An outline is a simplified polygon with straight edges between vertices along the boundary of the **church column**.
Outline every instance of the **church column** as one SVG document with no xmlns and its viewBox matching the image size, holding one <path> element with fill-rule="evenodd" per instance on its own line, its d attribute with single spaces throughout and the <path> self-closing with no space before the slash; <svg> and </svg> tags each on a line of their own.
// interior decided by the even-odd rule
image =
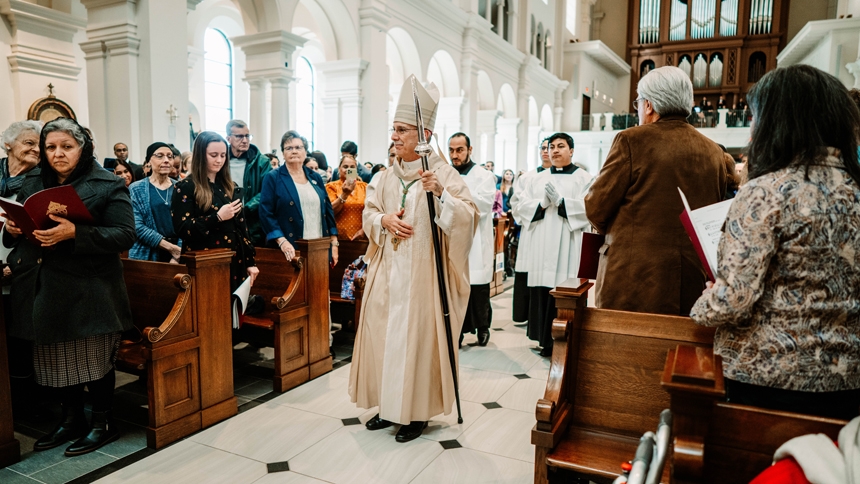
<svg viewBox="0 0 860 484">
<path fill-rule="evenodd" d="M 276 147 L 283 133 L 289 129 L 290 106 L 289 101 L 289 85 L 294 79 L 294 69 L 292 65 L 293 52 L 307 41 L 305 38 L 282 30 L 277 30 L 235 37 L 230 39 L 236 47 L 241 48 L 245 55 L 245 78 L 249 83 L 253 80 L 263 80 L 262 87 L 256 88 L 256 95 L 253 89 L 250 107 L 250 130 L 256 138 L 255 144 L 263 151 L 267 152 Z M 271 116 L 266 104 L 265 84 L 271 84 L 272 93 Z"/>
<path fill-rule="evenodd" d="M 601 129 L 601 125 L 600 127 L 601 121 L 602 113 L 592 113 L 591 116 L 592 116 L 592 120 L 591 131 L 600 131 Z"/>
<path fill-rule="evenodd" d="M 284 133 L 290 129 L 289 87 L 291 82 L 295 81 L 295 78 L 286 76 L 276 76 L 268 79 L 271 87 L 271 110 L 270 133 L 269 138 L 265 144 L 260 142 L 257 147 L 265 152 L 269 152 L 273 149 L 279 148 L 279 143 Z"/>
<path fill-rule="evenodd" d="M 357 124 L 355 135 L 359 146 L 360 158 L 379 163 L 387 160 L 389 140 L 388 132 L 389 76 L 386 60 L 386 34 L 390 17 L 387 11 L 387 0 L 362 0 L 359 12 L 361 55 L 363 65 L 360 69 L 360 95 L 345 108 L 349 111 L 355 108 L 360 114 L 360 120 Z M 354 118 L 346 118 L 346 124 L 350 124 Z"/>
<path fill-rule="evenodd" d="M 266 114 L 267 110 L 267 89 L 269 82 L 266 78 L 247 78 L 242 79 L 250 85 L 250 102 L 249 106 L 250 116 L 248 120 L 250 130 L 253 134 L 254 138 L 252 142 L 260 148 L 264 150 L 270 145 L 269 134 L 269 125 Z"/>
<path fill-rule="evenodd" d="M 505 21 L 506 23 L 505 12 L 505 0 L 498 0 L 497 10 L 496 14 L 497 24 L 497 34 L 504 39 Z"/>
<path fill-rule="evenodd" d="M 518 160 L 518 141 L 517 136 L 519 128 L 523 121 L 519 118 L 503 118 L 498 120 L 497 125 L 497 149 L 501 148 L 501 152 L 496 152 L 496 166 L 500 172 L 506 169 L 511 169 L 516 173 L 518 169 L 525 169 L 525 160 Z"/>
<path fill-rule="evenodd" d="M 138 66 L 141 40 L 137 31 L 136 0 L 80 0 L 88 10 L 87 33 L 88 40 L 80 44 L 87 61 L 87 77 L 90 126 L 103 153 L 116 142 L 126 143 L 131 150 L 130 159 L 139 162 L 145 150 L 140 141 L 140 106 L 139 99 Z"/>
<path fill-rule="evenodd" d="M 558 132 L 563 131 L 562 126 L 562 122 L 564 110 L 564 106 L 563 95 L 565 90 L 569 85 L 569 81 L 565 81 L 555 90 L 555 99 L 553 113 L 553 131 Z"/>
<path fill-rule="evenodd" d="M 188 66 L 187 3 L 173 0 L 137 0 L 138 33 L 141 39 L 139 61 L 140 153 L 150 144 L 157 141 L 173 143 L 181 150 L 190 149 L 190 135 L 187 124 L 189 91 Z"/>
<path fill-rule="evenodd" d="M 516 137 L 519 141 L 516 155 L 514 159 L 516 164 L 516 168 L 511 168 L 516 174 L 519 170 L 526 171 L 528 168 L 529 157 L 528 153 L 536 141 L 536 140 L 530 136 L 528 123 L 534 121 L 529 119 L 529 99 L 531 91 L 528 74 L 528 66 L 532 60 L 532 56 L 524 55 L 523 60 L 520 66 L 517 95 L 517 111 L 522 116 L 525 121 L 519 124 L 516 133 Z"/>
<path fill-rule="evenodd" d="M 499 111 L 495 110 L 479 110 L 477 114 L 476 128 L 478 136 L 475 137 L 481 141 L 474 143 L 479 152 L 478 155 L 479 164 L 488 161 L 494 161 L 495 147 L 495 139 L 497 127 L 497 121 L 499 118 Z"/>
<path fill-rule="evenodd" d="M 485 0 L 485 19 L 492 24 L 493 23 L 492 18 L 492 11 L 494 0 Z"/>
<path fill-rule="evenodd" d="M 363 146 L 362 135 L 362 108 L 367 104 L 363 102 L 362 74 L 369 65 L 367 61 L 357 58 L 316 64 L 317 70 L 320 74 L 322 89 L 323 115 L 318 132 L 321 149 L 329 157 L 339 155 L 342 141 L 350 140 L 359 144 L 359 158 L 365 161 L 377 162 L 378 155 L 371 145 Z M 384 114 L 374 122 L 385 128 L 387 120 Z"/>
<path fill-rule="evenodd" d="M 461 108 L 461 129 L 471 137 L 478 135 L 477 128 L 477 117 L 480 103 L 478 85 L 478 60 L 479 56 L 478 41 L 483 32 L 476 25 L 480 17 L 472 14 L 463 35 L 463 48 L 461 57 L 460 76 L 462 80 L 465 101 Z"/>
</svg>

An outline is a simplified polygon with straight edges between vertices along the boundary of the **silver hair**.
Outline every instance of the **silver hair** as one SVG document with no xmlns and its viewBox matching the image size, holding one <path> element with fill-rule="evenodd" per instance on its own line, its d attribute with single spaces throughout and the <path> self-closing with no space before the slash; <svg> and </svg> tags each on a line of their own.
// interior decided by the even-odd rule
<svg viewBox="0 0 860 484">
<path fill-rule="evenodd" d="M 40 135 L 42 128 L 42 124 L 40 121 L 30 120 L 26 120 L 13 123 L 2 133 L 2 142 L 4 151 L 8 153 L 7 145 L 12 146 L 23 132 L 33 131 L 38 135 Z"/>
<path fill-rule="evenodd" d="M 679 68 L 671 66 L 664 66 L 651 71 L 640 79 L 637 89 L 639 98 L 645 99 L 651 102 L 655 112 L 661 116 L 677 114 L 690 115 L 693 104 L 693 87 L 689 76 Z"/>
<path fill-rule="evenodd" d="M 74 138 L 80 147 L 84 147 L 85 143 L 89 138 L 83 127 L 70 119 L 66 118 L 58 118 L 44 125 L 42 130 L 44 135 L 53 132 L 63 132 L 68 134 Z"/>
</svg>

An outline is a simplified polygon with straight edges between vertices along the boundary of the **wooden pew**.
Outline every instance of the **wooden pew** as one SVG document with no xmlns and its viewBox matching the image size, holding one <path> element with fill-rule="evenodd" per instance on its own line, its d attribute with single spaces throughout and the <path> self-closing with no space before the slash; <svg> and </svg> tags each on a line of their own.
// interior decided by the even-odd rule
<svg viewBox="0 0 860 484">
<path fill-rule="evenodd" d="M 0 298 L 0 468 L 13 464 L 20 460 L 20 444 L 14 435 L 14 431 L 11 394 L 5 319 L 4 315 L 3 298 Z"/>
<path fill-rule="evenodd" d="M 544 398 L 538 400 L 536 408 L 536 424 L 532 431 L 531 441 L 535 446 L 535 483 L 567 482 L 572 475 L 600 483 L 609 483 L 621 473 L 620 464 L 633 458 L 639 438 L 644 432 L 656 430 L 661 410 L 669 407 L 669 396 L 660 386 L 666 353 L 680 343 L 705 346 L 713 343 L 713 329 L 696 326 L 689 318 L 598 309 L 586 307 L 587 292 L 594 285 L 586 280 L 571 279 L 553 290 L 559 316 L 553 321 L 552 332 L 554 344 L 549 377 Z M 663 478 L 668 478 L 668 466 Z"/>
<path fill-rule="evenodd" d="M 127 287 L 135 326 L 139 331 L 139 338 L 123 341 L 118 356 L 117 367 L 122 370 L 144 375 L 147 381 L 149 416 L 147 443 L 150 448 L 159 449 L 183 437 L 237 414 L 237 400 L 233 392 L 229 264 L 233 253 L 225 249 L 185 253 L 182 265 L 132 260 L 123 260 L 125 282 Z"/>
<path fill-rule="evenodd" d="M 674 415 L 673 430 L 675 437 L 672 483 L 713 483 L 748 482 L 771 465 L 774 453 L 786 441 L 801 435 L 821 433 L 835 440 L 846 421 L 740 405 L 726 402 L 721 359 L 709 348 L 696 348 L 681 345 L 670 351 L 666 361 L 661 383 L 671 397 L 670 407 Z"/>
<path fill-rule="evenodd" d="M 491 281 L 490 296 L 492 297 L 504 291 L 504 276 L 505 272 L 504 263 L 507 251 L 506 249 L 509 239 L 508 235 L 510 226 L 510 222 L 506 215 L 502 215 L 501 217 L 493 219 L 494 231 L 494 257 L 493 261 L 494 265 L 493 280 Z M 502 262 L 501 270 L 498 269 L 499 262 Z"/>
<path fill-rule="evenodd" d="M 252 294 L 261 295 L 267 304 L 263 314 L 253 316 L 245 315 L 241 332 L 242 338 L 258 346 L 274 346 L 275 352 L 273 387 L 275 392 L 283 392 L 332 370 L 332 363 L 329 344 L 328 259 L 329 239 L 299 240 L 296 244 L 296 259 L 289 263 L 279 249 L 257 248 L 256 262 L 260 273 L 252 289 Z"/>
<path fill-rule="evenodd" d="M 345 306 L 350 308 L 351 320 L 344 321 L 349 326 L 354 328 L 358 325 L 363 292 L 363 283 L 359 291 L 359 283 L 356 284 L 355 299 L 353 300 L 341 298 L 342 283 L 344 272 L 348 266 L 360 256 L 366 254 L 368 245 L 368 240 L 339 240 L 339 257 L 338 262 L 329 272 L 329 287 L 331 303 L 336 306 Z M 339 311 L 332 311 L 336 314 Z"/>
</svg>

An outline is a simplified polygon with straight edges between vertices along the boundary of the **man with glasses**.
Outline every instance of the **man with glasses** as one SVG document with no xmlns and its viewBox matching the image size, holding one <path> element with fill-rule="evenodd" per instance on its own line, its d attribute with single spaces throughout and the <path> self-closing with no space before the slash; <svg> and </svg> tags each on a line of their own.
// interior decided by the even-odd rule
<svg viewBox="0 0 860 484">
<path fill-rule="evenodd" d="M 144 178 L 144 172 L 142 166 L 134 163 L 128 160 L 129 152 L 128 146 L 123 143 L 116 143 L 113 148 L 114 150 L 115 158 L 105 158 L 103 162 L 103 167 L 109 171 L 113 171 L 117 164 L 117 160 L 126 162 L 132 169 L 135 180 L 140 180 Z"/>
<path fill-rule="evenodd" d="M 362 227 L 368 239 L 366 283 L 350 373 L 349 392 L 351 401 L 363 408 L 379 407 L 379 413 L 365 423 L 368 430 L 380 430 L 395 424 L 402 424 L 396 435 L 396 442 L 407 442 L 418 438 L 431 418 L 452 412 L 454 389 L 444 318 L 441 310 L 427 193 L 432 193 L 441 245 L 441 257 L 445 270 L 452 337 L 460 334 L 470 293 L 469 256 L 478 215 L 467 186 L 458 173 L 434 151 L 429 156 L 429 170 L 424 172 L 420 158 L 415 151 L 419 140 L 412 85 L 416 83 L 427 139 L 432 135 L 440 92 L 432 83 L 427 90 L 411 75 L 403 85 L 395 113 L 391 137 L 398 157 L 391 168 L 376 175 L 368 186 Z"/>
<path fill-rule="evenodd" d="M 251 143 L 252 138 L 247 124 L 243 121 L 235 119 L 228 122 L 226 129 L 228 142 L 230 146 L 229 163 L 231 178 L 242 190 L 242 198 L 244 206 L 246 223 L 254 245 L 262 247 L 265 243 L 265 235 L 260 225 L 258 209 L 263 176 L 271 170 L 271 165 L 267 156 Z"/>
<path fill-rule="evenodd" d="M 722 149 L 686 122 L 693 105 L 693 87 L 688 75 L 678 67 L 667 66 L 653 70 L 641 78 L 637 86 L 638 96 L 633 106 L 638 110 L 640 126 L 621 131 L 614 140 L 602 169 L 585 199 L 587 217 L 600 234 L 606 234 L 606 244 L 601 247 L 596 288 L 596 307 L 619 310 L 688 316 L 692 307 L 705 288 L 706 276 L 695 250 L 677 216 L 684 210 L 678 189 L 684 192 L 693 210 L 721 201 L 726 191 L 726 171 Z"/>
<path fill-rule="evenodd" d="M 541 165 L 536 168 L 518 176 L 515 181 L 512 195 L 509 202 L 514 219 L 517 242 L 516 259 L 514 265 L 514 281 L 512 311 L 512 319 L 515 326 L 527 326 L 529 306 L 530 302 L 528 283 L 528 274 L 525 269 L 530 252 L 528 245 L 528 240 L 520 236 L 522 221 L 517 220 L 514 209 L 521 201 L 520 193 L 527 178 L 542 172 L 552 166 L 549 154 L 549 139 L 547 138 L 541 142 L 540 151 Z"/>
</svg>

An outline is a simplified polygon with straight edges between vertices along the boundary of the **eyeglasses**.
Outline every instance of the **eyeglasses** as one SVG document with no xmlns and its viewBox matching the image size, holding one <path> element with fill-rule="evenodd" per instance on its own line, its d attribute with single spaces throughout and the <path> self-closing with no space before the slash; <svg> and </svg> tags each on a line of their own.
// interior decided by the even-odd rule
<svg viewBox="0 0 860 484">
<path fill-rule="evenodd" d="M 643 98 L 638 98 L 632 102 L 633 107 L 635 110 L 639 110 L 638 109 L 640 102 L 646 100 Z"/>
<path fill-rule="evenodd" d="M 230 136 L 239 140 L 243 140 L 247 139 L 249 141 L 253 140 L 253 136 L 249 134 L 241 134 L 237 135 L 230 135 Z"/>
<path fill-rule="evenodd" d="M 400 137 L 404 136 L 408 131 L 416 131 L 419 129 L 415 128 L 407 128 L 400 127 L 396 128 L 390 128 L 388 131 L 390 136 L 391 135 L 395 133 Z"/>
<path fill-rule="evenodd" d="M 154 156 L 153 157 L 159 160 L 163 160 L 165 157 L 169 160 L 173 160 L 175 159 L 175 155 L 171 153 L 169 154 L 160 153 L 156 153 L 152 155 Z"/>
<path fill-rule="evenodd" d="M 296 150 L 303 150 L 305 149 L 304 146 L 287 146 L 283 148 L 283 151 L 288 152 L 290 152 Z"/>
<path fill-rule="evenodd" d="M 549 149 L 549 147 L 547 146 L 541 146 L 540 149 L 540 151 L 548 151 Z"/>
</svg>

